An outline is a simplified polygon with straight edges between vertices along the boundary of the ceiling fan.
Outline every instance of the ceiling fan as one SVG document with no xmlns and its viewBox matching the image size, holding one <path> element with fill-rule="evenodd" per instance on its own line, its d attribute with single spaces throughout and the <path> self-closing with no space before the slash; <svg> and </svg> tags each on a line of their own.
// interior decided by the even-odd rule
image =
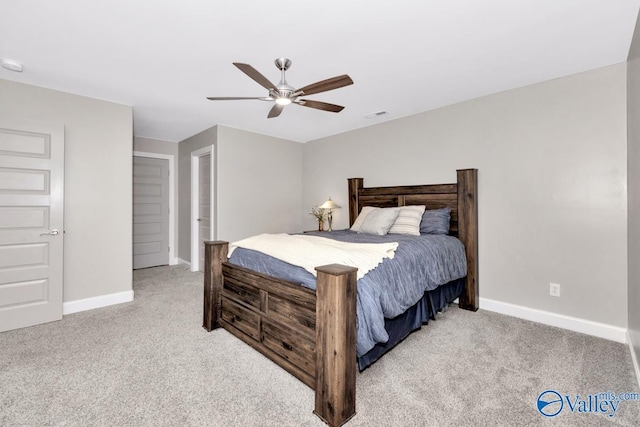
<svg viewBox="0 0 640 427">
<path fill-rule="evenodd" d="M 268 96 L 264 97 L 206 97 L 210 100 L 252 100 L 273 101 L 275 104 L 268 113 L 267 118 L 279 117 L 284 107 L 292 103 L 307 107 L 336 113 L 344 110 L 343 106 L 317 101 L 305 99 L 299 97 L 323 92 L 339 88 L 353 84 L 352 79 L 346 74 L 324 80 L 296 89 L 287 83 L 285 77 L 285 73 L 291 65 L 291 60 L 284 58 L 279 58 L 274 61 L 276 66 L 281 72 L 281 80 L 276 86 L 249 64 L 239 63 L 232 63 L 239 69 L 259 84 L 268 90 Z"/>
</svg>

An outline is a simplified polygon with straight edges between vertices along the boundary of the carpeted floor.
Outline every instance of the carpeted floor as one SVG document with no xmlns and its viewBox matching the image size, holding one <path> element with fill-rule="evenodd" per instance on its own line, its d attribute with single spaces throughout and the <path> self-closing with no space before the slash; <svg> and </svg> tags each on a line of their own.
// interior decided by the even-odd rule
<svg viewBox="0 0 640 427">
<path fill-rule="evenodd" d="M 314 395 L 310 389 L 224 330 L 208 333 L 201 328 L 202 275 L 177 266 L 134 271 L 135 302 L 65 316 L 62 321 L 0 334 L 0 426 L 324 426 L 313 413 Z M 535 409 L 539 393 L 550 388 L 573 398 L 603 392 L 639 392 L 627 346 L 480 310 L 475 314 L 454 307 L 411 336 L 357 378 L 357 414 L 346 426 L 442 426 L 611 425 L 640 426 L 640 401 L 621 401 L 614 417 L 596 413 L 571 413 L 567 404 L 556 418 L 545 418 Z"/>
</svg>

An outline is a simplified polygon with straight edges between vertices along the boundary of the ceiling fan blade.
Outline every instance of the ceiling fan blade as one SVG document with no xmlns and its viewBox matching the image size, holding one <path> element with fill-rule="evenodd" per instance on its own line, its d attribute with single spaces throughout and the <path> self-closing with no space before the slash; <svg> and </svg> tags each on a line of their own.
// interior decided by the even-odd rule
<svg viewBox="0 0 640 427">
<path fill-rule="evenodd" d="M 296 103 L 303 106 L 317 109 L 337 113 L 343 110 L 346 107 L 342 106 L 333 104 L 317 101 L 302 99 L 303 100 L 296 101 Z"/>
<path fill-rule="evenodd" d="M 271 98 L 259 97 L 207 97 L 207 99 L 212 100 L 271 100 Z"/>
<path fill-rule="evenodd" d="M 275 104 L 269 112 L 267 118 L 273 118 L 278 117 L 281 113 L 284 107 L 284 106 L 279 104 Z"/>
<path fill-rule="evenodd" d="M 347 75 L 342 75 L 328 79 L 311 84 L 297 90 L 296 92 L 302 92 L 303 95 L 309 95 L 327 91 L 335 89 L 353 84 L 352 79 Z"/>
<path fill-rule="evenodd" d="M 235 66 L 259 84 L 265 88 L 269 90 L 277 90 L 276 86 L 272 83 L 252 66 L 248 64 L 240 63 L 233 63 Z"/>
</svg>

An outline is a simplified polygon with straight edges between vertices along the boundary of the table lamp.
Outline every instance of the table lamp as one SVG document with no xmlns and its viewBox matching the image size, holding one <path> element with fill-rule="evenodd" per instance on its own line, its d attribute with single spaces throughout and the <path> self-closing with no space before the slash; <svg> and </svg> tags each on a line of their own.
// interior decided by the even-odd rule
<svg viewBox="0 0 640 427">
<path fill-rule="evenodd" d="M 319 208 L 324 209 L 328 209 L 327 220 L 328 218 L 328 231 L 332 231 L 332 209 L 336 209 L 341 207 L 335 203 L 335 202 L 331 200 L 331 196 L 326 202 L 319 206 Z"/>
</svg>

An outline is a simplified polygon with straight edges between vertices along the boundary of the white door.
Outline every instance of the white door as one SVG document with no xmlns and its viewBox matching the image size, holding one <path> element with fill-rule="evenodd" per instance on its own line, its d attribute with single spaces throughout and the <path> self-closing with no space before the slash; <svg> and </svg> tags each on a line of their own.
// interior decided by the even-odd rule
<svg viewBox="0 0 640 427">
<path fill-rule="evenodd" d="M 64 127 L 14 120 L 0 120 L 0 332 L 62 319 L 63 287 L 63 241 Z"/>
<path fill-rule="evenodd" d="M 199 271 L 204 271 L 204 242 L 211 239 L 211 234 L 210 230 L 211 220 L 210 214 L 211 210 L 211 155 L 207 154 L 199 157 L 199 184 L 198 221 L 198 243 L 199 265 Z"/>
<path fill-rule="evenodd" d="M 169 264 L 169 161 L 164 159 L 133 156 L 133 268 L 136 269 Z"/>
</svg>

